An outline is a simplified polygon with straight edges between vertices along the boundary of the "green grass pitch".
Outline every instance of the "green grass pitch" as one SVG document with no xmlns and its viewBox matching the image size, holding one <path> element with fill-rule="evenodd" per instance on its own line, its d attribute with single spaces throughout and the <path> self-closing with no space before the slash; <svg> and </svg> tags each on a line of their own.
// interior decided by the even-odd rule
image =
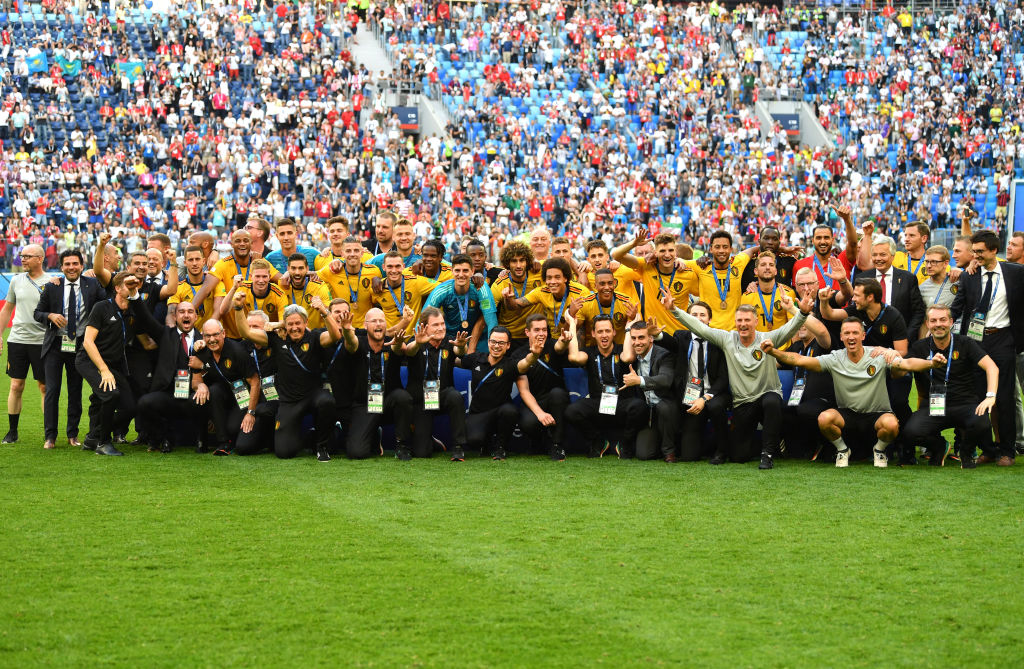
<svg viewBox="0 0 1024 669">
<path fill-rule="evenodd" d="M 62 430 L 57 451 L 43 452 L 40 404 L 32 387 L 21 422 L 21 444 L 0 447 L 0 667 L 56 666 L 442 666 L 862 666 L 1019 666 L 1024 658 L 1024 590 L 1021 586 L 1024 467 L 873 469 L 868 463 L 837 471 L 830 464 L 781 461 L 774 472 L 758 472 L 755 465 L 679 464 L 513 457 L 503 464 L 475 458 L 460 465 L 441 459 L 400 463 L 391 458 L 321 464 L 309 456 L 285 463 L 272 456 L 217 458 L 190 453 L 150 454 L 129 446 L 125 458 L 103 458 L 67 447 Z M 6 408 L 6 378 L 0 385 Z"/>
</svg>

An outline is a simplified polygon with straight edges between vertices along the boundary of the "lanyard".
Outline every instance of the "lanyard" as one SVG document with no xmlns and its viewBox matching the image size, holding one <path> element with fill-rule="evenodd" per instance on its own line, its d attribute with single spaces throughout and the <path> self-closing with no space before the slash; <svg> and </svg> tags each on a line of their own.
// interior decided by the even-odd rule
<svg viewBox="0 0 1024 669">
<path fill-rule="evenodd" d="M 437 379 L 439 382 L 441 377 L 442 357 L 442 348 L 437 349 Z M 429 370 L 429 355 L 430 347 L 424 347 L 424 377 L 426 377 Z"/>
<path fill-rule="evenodd" d="M 307 373 L 312 374 L 311 370 L 305 366 L 296 354 L 293 347 L 291 346 L 291 342 L 287 342 L 286 346 L 294 359 L 301 369 Z"/>
<path fill-rule="evenodd" d="M 614 316 L 616 299 L 614 291 L 612 300 L 608 314 L 610 316 Z M 595 299 L 599 313 L 599 315 L 605 315 L 602 309 L 599 297 Z"/>
<path fill-rule="evenodd" d="M 508 280 L 509 284 L 512 288 L 515 298 L 519 299 L 525 296 L 527 292 L 527 285 L 529 278 L 528 272 L 524 278 L 522 286 L 522 293 L 520 294 L 516 289 L 516 284 L 512 279 L 511 274 Z"/>
<path fill-rule="evenodd" d="M 251 259 L 249 264 L 245 266 L 245 271 L 244 280 L 247 281 L 249 280 L 250 269 L 251 265 Z M 234 264 L 236 268 L 236 275 L 241 275 L 241 266 L 237 262 L 237 260 L 233 260 Z"/>
<path fill-rule="evenodd" d="M 556 371 L 542 360 L 538 358 L 537 363 L 538 364 L 547 370 L 552 374 L 560 378 L 563 376 L 561 373 Z"/>
<path fill-rule="evenodd" d="M 385 381 L 385 368 L 384 349 L 382 348 L 378 354 L 380 361 L 381 377 L 381 384 L 383 385 Z M 367 351 L 367 364 L 368 362 L 367 377 L 368 383 L 372 383 L 372 379 L 370 363 L 372 361 L 373 349 Z"/>
<path fill-rule="evenodd" d="M 453 293 L 456 304 L 459 311 L 460 317 L 463 323 L 467 323 L 469 320 L 469 293 L 468 289 L 465 295 L 465 299 L 460 301 L 459 297 L 457 293 Z"/>
<path fill-rule="evenodd" d="M 565 292 L 563 297 L 556 317 L 554 323 L 555 327 L 557 328 L 561 322 L 564 311 L 569 293 L 569 288 L 566 284 Z M 552 296 L 553 300 L 555 298 Z"/>
<path fill-rule="evenodd" d="M 937 292 L 932 304 L 935 305 L 938 301 L 942 295 L 944 290 L 945 286 L 949 279 L 948 272 L 947 275 L 944 279 Z"/>
<path fill-rule="evenodd" d="M 601 362 L 605 358 L 598 351 L 597 367 L 600 384 L 605 386 L 603 379 L 603 371 Z M 611 356 L 611 379 L 614 383 L 616 379 L 615 364 L 615 354 L 613 349 Z"/>
<path fill-rule="evenodd" d="M 254 361 L 257 371 L 257 375 L 262 378 L 258 356 L 255 348 L 253 348 L 251 352 L 252 357 Z"/>
<path fill-rule="evenodd" d="M 186 285 L 188 285 L 191 290 L 193 299 L 196 296 L 197 292 L 196 288 L 196 284 L 191 283 L 187 278 L 186 281 Z M 201 287 L 202 286 L 202 282 L 200 282 L 199 286 Z"/>
<path fill-rule="evenodd" d="M 706 340 L 702 340 L 705 345 L 704 348 L 705 376 L 706 376 L 708 372 L 708 368 L 709 342 Z M 691 356 L 694 343 L 693 339 L 691 338 L 688 348 L 687 359 L 689 360 Z"/>
<path fill-rule="evenodd" d="M 665 286 L 662 280 L 663 273 L 658 269 L 656 267 L 657 276 L 660 290 L 665 290 Z M 671 292 L 671 288 L 677 269 L 674 265 L 672 272 L 669 276 L 668 284 L 669 286 L 669 292 Z"/>
<path fill-rule="evenodd" d="M 36 282 L 26 275 L 26 277 L 31 284 L 35 287 L 39 294 L 42 295 L 43 291 L 43 288 L 39 286 Z M 46 285 L 46 281 L 44 280 L 44 286 Z M 44 274 L 44 279 L 45 279 L 45 275 Z"/>
<path fill-rule="evenodd" d="M 995 299 L 997 293 L 999 281 L 1001 275 L 996 273 L 995 278 L 993 285 L 993 289 L 990 295 L 989 303 L 986 307 L 985 315 L 990 311 Z"/>
<path fill-rule="evenodd" d="M 830 282 L 829 278 L 826 273 L 823 266 L 819 260 L 816 251 L 813 255 L 813 259 L 814 265 L 816 269 L 819 273 L 822 281 L 828 285 Z"/>
<path fill-rule="evenodd" d="M 496 367 L 492 367 L 492 368 L 481 380 L 473 391 L 474 396 L 479 390 L 485 381 L 493 375 Z"/>
<path fill-rule="evenodd" d="M 346 264 L 343 264 L 343 268 L 346 276 L 346 281 L 350 295 L 350 304 L 354 307 L 358 301 L 359 285 L 359 280 L 361 275 L 362 265 L 357 274 L 357 282 L 355 291 L 352 290 L 350 276 Z"/>
<path fill-rule="evenodd" d="M 117 306 L 113 298 L 108 301 L 114 306 L 116 315 L 120 321 L 122 328 L 123 346 L 127 346 L 126 326 L 123 315 L 120 310 Z"/>
<path fill-rule="evenodd" d="M 908 271 L 909 269 L 913 275 L 917 275 L 923 263 L 925 258 L 923 253 L 921 257 L 917 262 L 916 267 L 911 268 L 911 262 L 912 260 L 908 253 L 907 258 Z"/>
<path fill-rule="evenodd" d="M 228 386 L 232 386 L 232 382 L 227 379 L 224 373 L 218 364 L 215 358 L 211 353 L 210 359 L 214 367 L 218 372 L 221 377 L 228 385 Z M 258 361 L 257 363 L 257 369 L 258 367 Z"/>
<path fill-rule="evenodd" d="M 774 324 L 774 308 L 775 296 L 778 286 L 778 282 L 776 281 L 773 287 L 769 304 L 766 308 L 763 297 L 764 293 L 758 287 L 758 295 L 767 324 Z"/>
<path fill-rule="evenodd" d="M 808 372 L 805 368 L 799 367 L 794 367 L 794 379 L 806 378 Z M 802 354 L 807 357 L 815 357 L 814 343 L 812 340 L 811 344 L 806 345 Z"/>
<path fill-rule="evenodd" d="M 254 290 L 251 290 L 252 296 L 253 298 L 254 310 L 261 310 L 257 297 Z M 267 294 L 263 297 L 264 301 L 264 306 L 271 293 L 268 286 Z"/>
<path fill-rule="evenodd" d="M 634 281 L 633 283 L 639 299 L 640 305 L 641 316 L 646 322 L 646 314 L 645 293 L 643 283 L 640 281 Z"/>
<path fill-rule="evenodd" d="M 728 297 L 731 281 L 731 267 L 726 269 L 726 276 L 723 289 L 723 284 L 718 278 L 716 269 L 712 264 L 711 268 L 712 270 L 711 274 L 716 284 L 716 288 L 720 296 L 722 302 L 726 302 Z"/>
<path fill-rule="evenodd" d="M 872 321 L 870 326 L 866 330 L 865 334 L 870 334 L 875 324 L 879 322 L 884 314 L 888 306 L 883 306 L 881 311 L 880 311 L 878 316 Z"/>
<path fill-rule="evenodd" d="M 401 318 L 404 311 L 405 301 L 405 276 L 402 275 L 400 291 L 401 296 L 401 300 L 396 296 L 389 282 L 387 286 L 390 294 L 398 311 L 399 318 Z"/>
<path fill-rule="evenodd" d="M 950 334 L 950 345 L 947 360 L 947 367 L 946 369 L 944 383 L 948 385 L 948 381 L 951 369 L 951 364 L 953 360 L 955 344 L 952 334 Z M 933 349 L 928 359 L 931 360 L 938 351 Z M 931 378 L 934 380 L 934 367 L 929 372 Z M 935 342 L 933 337 L 932 338 L 933 346 Z"/>
<path fill-rule="evenodd" d="M 290 285 L 291 304 L 295 305 L 300 303 L 296 301 L 294 293 L 294 287 Z M 309 277 L 307 276 L 303 287 L 300 296 L 304 294 L 309 281 Z"/>
</svg>

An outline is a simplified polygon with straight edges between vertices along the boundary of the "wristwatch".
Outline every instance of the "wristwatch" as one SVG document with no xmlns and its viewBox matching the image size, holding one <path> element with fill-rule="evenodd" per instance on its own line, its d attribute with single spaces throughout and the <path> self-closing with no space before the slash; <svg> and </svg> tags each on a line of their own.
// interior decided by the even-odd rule
<svg viewBox="0 0 1024 669">
<path fill-rule="evenodd" d="M 986 398 L 993 398 L 996 396 L 994 392 L 986 392 L 985 395 Z"/>
<path fill-rule="evenodd" d="M 246 413 L 251 416 L 255 416 L 255 411 L 251 409 L 248 409 Z"/>
</svg>

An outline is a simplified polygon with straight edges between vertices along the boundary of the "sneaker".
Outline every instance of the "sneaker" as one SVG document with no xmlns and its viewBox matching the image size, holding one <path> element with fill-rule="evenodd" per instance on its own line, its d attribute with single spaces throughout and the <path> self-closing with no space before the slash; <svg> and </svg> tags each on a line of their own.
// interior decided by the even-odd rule
<svg viewBox="0 0 1024 669">
<path fill-rule="evenodd" d="M 127 435 L 115 434 L 112 438 L 112 444 L 122 445 L 127 444 Z"/>
<path fill-rule="evenodd" d="M 635 455 L 632 450 L 632 449 L 624 447 L 620 444 L 616 444 L 615 449 L 616 454 L 619 459 L 633 459 Z"/>
<path fill-rule="evenodd" d="M 506 460 L 507 455 L 505 449 L 501 446 L 496 446 L 493 450 L 491 456 L 492 460 L 499 461 Z"/>
<path fill-rule="evenodd" d="M 725 464 L 726 458 L 724 454 L 720 453 L 715 453 L 709 460 L 709 464 L 714 465 L 720 465 Z"/>
<path fill-rule="evenodd" d="M 606 441 L 601 441 L 592 445 L 587 456 L 590 458 L 601 458 L 608 450 L 611 446 L 610 442 Z"/>
<path fill-rule="evenodd" d="M 4 437 L 2 441 L 3 444 L 12 444 L 17 443 L 19 437 L 17 430 L 10 430 Z"/>
<path fill-rule="evenodd" d="M 975 469 L 977 466 L 975 459 L 972 454 L 961 453 L 960 458 L 960 463 L 961 469 Z"/>
<path fill-rule="evenodd" d="M 407 446 L 403 445 L 397 445 L 395 453 L 396 458 L 401 461 L 410 461 L 412 457 L 411 449 Z"/>
<path fill-rule="evenodd" d="M 849 465 L 849 460 L 851 452 L 849 448 L 845 449 L 845 450 L 837 452 L 835 466 L 838 468 L 847 468 Z"/>
<path fill-rule="evenodd" d="M 758 468 L 760 470 L 768 470 L 773 469 L 773 459 L 771 455 L 767 453 L 762 453 L 760 461 Z"/>
<path fill-rule="evenodd" d="M 947 442 L 944 447 L 940 447 L 936 449 L 929 449 L 930 456 L 929 461 L 929 466 L 937 466 L 939 467 L 944 466 L 945 461 L 950 451 L 950 447 Z"/>
<path fill-rule="evenodd" d="M 317 450 L 316 456 L 317 462 L 329 462 L 331 459 L 331 457 L 327 450 L 322 448 Z"/>
<path fill-rule="evenodd" d="M 230 451 L 225 447 L 218 447 L 213 453 L 214 456 L 226 456 L 230 455 Z"/>
<path fill-rule="evenodd" d="M 169 440 L 164 440 L 161 444 L 159 450 L 161 453 L 168 454 L 172 452 L 172 447 Z"/>
<path fill-rule="evenodd" d="M 566 458 L 565 450 L 561 446 L 556 444 L 552 446 L 550 453 L 550 459 L 557 462 L 564 461 Z"/>
<path fill-rule="evenodd" d="M 888 464 L 888 458 L 884 451 L 880 451 L 874 450 L 874 466 L 877 468 L 886 468 Z"/>
<path fill-rule="evenodd" d="M 450 460 L 454 462 L 463 462 L 465 459 L 465 454 L 463 446 L 456 446 L 452 451 L 451 455 Z"/>
</svg>

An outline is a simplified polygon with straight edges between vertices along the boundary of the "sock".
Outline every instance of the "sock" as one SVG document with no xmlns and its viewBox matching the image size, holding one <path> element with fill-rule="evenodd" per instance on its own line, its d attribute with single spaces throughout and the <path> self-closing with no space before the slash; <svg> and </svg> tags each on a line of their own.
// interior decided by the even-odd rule
<svg viewBox="0 0 1024 669">
<path fill-rule="evenodd" d="M 17 431 L 20 417 L 20 414 L 8 414 L 10 430 L 13 431 Z"/>
<path fill-rule="evenodd" d="M 886 442 L 880 439 L 879 438 L 874 447 L 875 452 L 884 452 L 886 449 L 892 442 Z"/>
<path fill-rule="evenodd" d="M 830 441 L 835 447 L 838 452 L 843 452 L 848 450 L 848 447 L 845 443 L 841 435 L 837 439 Z"/>
</svg>

